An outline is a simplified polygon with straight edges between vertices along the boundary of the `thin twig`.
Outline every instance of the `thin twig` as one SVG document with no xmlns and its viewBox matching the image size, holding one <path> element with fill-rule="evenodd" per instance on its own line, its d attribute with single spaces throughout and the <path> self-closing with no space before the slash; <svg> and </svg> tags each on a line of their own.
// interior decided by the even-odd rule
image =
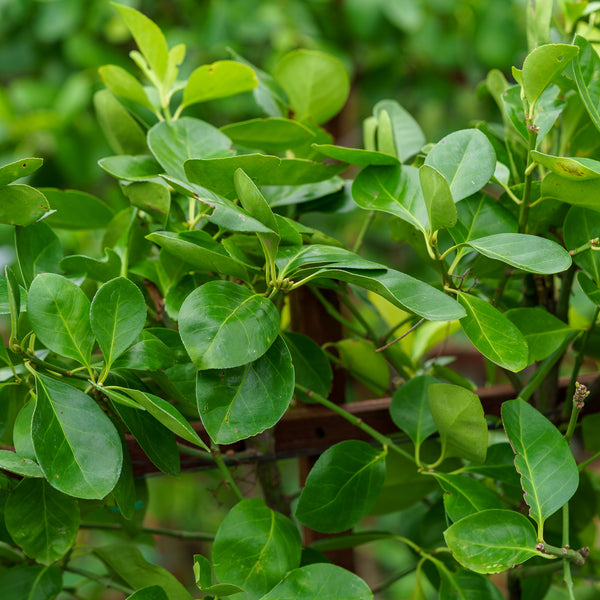
<svg viewBox="0 0 600 600">
<path fill-rule="evenodd" d="M 400 341 L 421 325 L 425 320 L 425 318 L 421 318 L 418 322 L 402 335 L 383 346 L 375 350 L 375 352 L 379 352 L 383 351 Z"/>
</svg>

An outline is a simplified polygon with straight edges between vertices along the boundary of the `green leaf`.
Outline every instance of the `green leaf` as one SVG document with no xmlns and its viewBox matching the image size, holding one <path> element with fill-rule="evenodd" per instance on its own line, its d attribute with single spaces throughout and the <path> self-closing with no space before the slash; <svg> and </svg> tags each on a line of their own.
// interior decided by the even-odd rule
<svg viewBox="0 0 600 600">
<path fill-rule="evenodd" d="M 112 422 L 91 398 L 76 388 L 47 376 L 37 373 L 36 378 L 37 401 L 32 422 L 32 435 L 37 460 L 49 484 L 66 494 L 80 498 L 104 498 L 114 487 L 121 471 L 122 455 L 121 440 Z"/>
<path fill-rule="evenodd" d="M 180 335 L 193 362 L 198 369 L 220 369 L 240 366 L 257 359 L 265 353 L 275 340 L 279 331 L 279 314 L 272 302 L 261 295 L 252 292 L 246 288 L 228 281 L 211 281 L 194 290 L 186 299 L 181 308 L 179 316 Z"/>
<path fill-rule="evenodd" d="M 372 165 L 397 165 L 399 161 L 396 156 L 379 151 L 364 150 L 339 146 L 328 144 L 313 144 L 310 146 L 323 155 L 333 159 L 351 164 L 365 167 Z"/>
<path fill-rule="evenodd" d="M 9 184 L 36 171 L 43 165 L 43 158 L 25 158 L 6 164 L 0 167 L 0 186 L 4 186 Z"/>
<path fill-rule="evenodd" d="M 443 228 L 453 228 L 457 221 L 457 211 L 450 188 L 443 175 L 433 167 L 425 164 L 419 168 L 419 178 L 429 218 L 430 226 L 430 232 L 433 233 Z"/>
<path fill-rule="evenodd" d="M 373 114 L 379 122 L 378 127 L 378 133 L 381 126 L 382 114 L 385 112 L 389 120 L 395 154 L 401 162 L 405 162 L 420 151 L 425 144 L 426 140 L 424 135 L 420 127 L 416 121 L 400 104 L 393 100 L 382 100 L 375 105 L 373 109 Z"/>
<path fill-rule="evenodd" d="M 531 156 L 537 163 L 545 167 L 556 174 L 569 179 L 582 180 L 595 179 L 600 178 L 600 162 L 587 157 L 575 157 L 577 158 L 553 156 L 536 151 L 532 151 Z"/>
<path fill-rule="evenodd" d="M 502 503 L 497 495 L 481 481 L 468 476 L 447 474 L 437 472 L 432 474 L 438 482 L 444 491 L 444 507 L 451 521 L 456 522 L 467 516 L 483 510 L 502 508 Z"/>
<path fill-rule="evenodd" d="M 327 533 L 341 532 L 354 526 L 370 511 L 382 488 L 385 477 L 385 453 L 380 449 L 375 449 L 365 442 L 353 440 L 348 440 L 339 443 L 325 451 L 319 458 L 309 473 L 296 510 L 296 517 L 300 522 L 314 530 Z"/>
<path fill-rule="evenodd" d="M 294 389 L 294 372 L 289 351 L 282 339 L 278 337 L 268 350 L 260 358 L 246 365 L 227 369 L 214 369 L 197 372 L 196 395 L 200 417 L 211 438 L 218 444 L 228 444 L 255 435 L 276 424 L 287 409 L 292 398 Z"/>
<path fill-rule="evenodd" d="M 446 179 L 455 202 L 467 197 L 481 189 L 493 176 L 496 165 L 496 156 L 493 148 L 487 137 L 480 131 L 476 129 L 466 129 L 451 133 L 438 142 L 428 154 L 424 163 L 434 168 Z"/>
<path fill-rule="evenodd" d="M 28 313 L 31 324 L 36 335 L 50 350 L 73 359 L 85 365 L 89 365 L 94 338 L 89 319 L 90 303 L 83 291 L 72 282 L 58 274 L 44 273 L 37 276 L 31 284 L 28 297 Z"/>
<path fill-rule="evenodd" d="M 140 125 L 135 119 L 113 95 L 109 90 L 100 90 L 93 95 L 94 106 L 99 124 L 113 152 L 117 154 L 134 155 L 143 154 L 147 152 L 146 136 Z"/>
<path fill-rule="evenodd" d="M 598 209 L 598 203 L 597 199 L 600 192 L 600 179 L 590 179 L 586 180 L 565 178 L 554 173 L 548 173 L 542 181 L 541 192 L 543 196 L 549 196 L 567 204 L 594 210 Z"/>
<path fill-rule="evenodd" d="M 59 263 L 63 254 L 59 239 L 52 229 L 44 222 L 40 222 L 33 225 L 15 228 L 15 246 L 19 267 L 24 285 L 29 287 L 34 278 L 40 273 L 57 272 L 59 268 Z"/>
<path fill-rule="evenodd" d="M 569 334 L 575 330 L 571 327 L 541 307 L 513 308 L 504 314 L 514 323 L 525 337 L 529 350 L 528 364 L 542 360 L 557 350 Z"/>
<path fill-rule="evenodd" d="M 222 60 L 207 65 L 203 65 L 195 69 L 190 75 L 183 94 L 182 106 L 186 107 L 192 104 L 226 97 L 250 91 L 259 84 L 254 71 L 248 66 L 232 60 Z"/>
<path fill-rule="evenodd" d="M 142 13 L 130 7 L 118 4 L 114 4 L 130 31 L 139 49 L 148 63 L 148 65 L 157 76 L 159 80 L 163 79 L 166 73 L 169 59 L 169 53 L 166 40 L 160 28 L 152 21 Z"/>
<path fill-rule="evenodd" d="M 268 508 L 262 500 L 255 498 L 242 501 L 232 508 L 222 522 L 215 537 L 212 556 L 215 575 L 221 581 L 239 586 L 246 590 L 248 599 L 256 599 L 280 582 L 287 572 L 300 565 L 301 545 L 300 536 L 296 527 L 288 518 Z"/>
<path fill-rule="evenodd" d="M 43 473 L 37 463 L 12 451 L 6 450 L 0 450 L 0 469 L 26 477 L 44 477 Z"/>
<path fill-rule="evenodd" d="M 135 284 L 123 277 L 118 277 L 102 285 L 96 293 L 90 307 L 90 324 L 102 352 L 108 370 L 116 358 L 122 354 L 135 340 L 144 327 L 146 316 L 146 305 L 143 295 Z"/>
<path fill-rule="evenodd" d="M 227 583 L 212 585 L 212 565 L 204 556 L 196 554 L 194 557 L 194 573 L 197 586 L 203 594 L 219 597 L 232 595 L 238 593 L 244 592 L 244 590 L 238 586 Z"/>
<path fill-rule="evenodd" d="M 522 73 L 524 94 L 531 107 L 535 105 L 541 95 L 553 80 L 578 53 L 578 47 L 573 45 L 563 44 L 545 44 L 534 49 L 524 60 Z"/>
<path fill-rule="evenodd" d="M 161 340 L 144 329 L 136 338 L 132 344 L 113 364 L 113 369 L 132 369 L 144 371 L 155 371 L 168 368 L 172 366 L 174 361 L 174 356 L 170 348 Z"/>
<path fill-rule="evenodd" d="M 595 304 L 600 305 L 600 289 L 597 284 L 593 282 L 587 274 L 582 271 L 577 271 L 576 278 L 578 283 L 582 290 L 589 300 Z"/>
<path fill-rule="evenodd" d="M 120 155 L 118 156 L 111 156 L 100 159 L 98 163 L 101 168 L 114 177 L 121 180 L 130 181 L 143 181 L 160 175 L 162 171 L 161 167 L 156 160 L 152 156 L 146 155 L 128 156 L 130 155 Z"/>
<path fill-rule="evenodd" d="M 372 341 L 363 339 L 344 339 L 333 344 L 339 353 L 342 367 L 348 370 L 350 374 L 365 385 L 375 394 L 379 396 L 383 394 L 389 386 L 390 380 L 390 370 L 387 362 L 385 358 L 382 354 L 377 353 L 375 345 Z"/>
<path fill-rule="evenodd" d="M 136 78 L 123 68 L 115 65 L 106 65 L 99 68 L 98 71 L 105 85 L 115 96 L 127 99 L 147 108 L 152 110 L 152 105 L 142 85 Z"/>
<path fill-rule="evenodd" d="M 516 373 L 527 367 L 528 353 L 528 348 L 526 340 L 517 327 L 503 314 L 488 302 L 472 295 L 460 292 L 458 296 L 458 300 L 466 310 L 467 316 L 460 321 L 464 332 L 479 352 L 494 363 Z"/>
<path fill-rule="evenodd" d="M 44 567 L 40 566 L 14 567 L 0 571 L 0 587 L 7 598 L 12 598 L 20 600 L 54 600 L 62 590 L 63 586 L 61 568 L 56 565 L 48 567 Z"/>
<path fill-rule="evenodd" d="M 102 282 L 107 281 L 119 276 L 121 269 L 121 258 L 116 252 L 109 248 L 105 248 L 105 257 L 97 259 L 81 255 L 74 255 L 68 256 L 62 259 L 59 264 L 60 268 L 68 274 L 79 275 L 85 274 L 91 279 Z"/>
<path fill-rule="evenodd" d="M 87 193 L 74 190 L 61 190 L 53 188 L 40 188 L 55 212 L 48 217 L 45 221 L 54 228 L 79 230 L 100 229 L 108 225 L 113 216 L 113 211 L 99 199 Z"/>
<path fill-rule="evenodd" d="M 155 158 L 169 175 L 179 179 L 186 180 L 183 164 L 188 159 L 204 159 L 226 157 L 232 153 L 231 140 L 218 129 L 206 122 L 195 118 L 185 117 L 170 122 L 160 121 L 148 131 L 148 145 Z"/>
<path fill-rule="evenodd" d="M 515 233 L 502 233 L 466 242 L 469 246 L 491 259 L 499 260 L 514 267 L 528 272 L 540 274 L 552 274 L 562 272 L 571 266 L 571 257 L 567 251 L 555 242 L 538 236 Z"/>
<path fill-rule="evenodd" d="M 43 564 L 48 565 L 63 557 L 73 545 L 79 528 L 79 508 L 76 500 L 58 492 L 42 479 L 24 479 L 13 489 L 8 497 L 4 513 L 7 528 L 12 538 L 28 556 Z"/>
<path fill-rule="evenodd" d="M 373 167 L 362 170 L 355 179 L 352 185 L 352 196 L 357 205 L 364 209 L 381 211 L 396 216 L 409 223 L 426 234 L 429 228 L 429 220 L 427 208 L 419 181 L 418 168 L 407 166 Z"/>
<path fill-rule="evenodd" d="M 337 600 L 342 598 L 346 600 L 373 600 L 373 595 L 367 584 L 356 575 L 336 565 L 324 563 L 316 563 L 295 569 L 288 573 L 284 580 L 259 600 Z"/>
<path fill-rule="evenodd" d="M 428 375 L 419 375 L 409 380 L 403 385 L 397 389 L 392 398 L 389 409 L 390 415 L 396 426 L 407 434 L 416 446 L 420 446 L 424 440 L 436 431 L 436 426 L 429 407 L 428 392 L 430 384 L 439 383 L 437 379 Z"/>
<path fill-rule="evenodd" d="M 480 464 L 485 461 L 488 443 L 488 430 L 481 402 L 476 394 L 460 386 L 443 383 L 435 383 L 428 386 L 429 404 L 430 410 L 441 440 L 443 457 L 458 456 Z"/>
<path fill-rule="evenodd" d="M 128 596 L 126 600 L 168 600 L 168 597 L 162 587 L 154 585 L 147 587 L 141 589 L 129 596 Z"/>
<path fill-rule="evenodd" d="M 123 451 L 123 459 L 121 471 L 119 478 L 112 492 L 117 507 L 122 517 L 127 520 L 131 520 L 134 517 L 136 508 L 136 489 L 134 479 L 133 467 L 124 432 L 120 428 L 119 433 L 121 440 Z"/>
<path fill-rule="evenodd" d="M 564 239 L 566 248 L 570 250 L 575 250 L 589 243 L 591 240 L 600 236 L 600 212 L 579 206 L 573 206 L 569 210 L 564 221 Z M 598 285 L 600 282 L 600 255 L 599 251 L 589 248 L 574 254 L 573 259 L 576 265 L 585 271 Z"/>
<path fill-rule="evenodd" d="M 259 149 L 272 153 L 278 153 L 308 143 L 315 138 L 315 133 L 309 128 L 298 121 L 277 117 L 269 117 L 267 118 L 258 118 L 225 125 L 219 130 L 235 143 L 246 148 Z"/>
<path fill-rule="evenodd" d="M 502 417 L 505 430 L 515 453 L 515 466 L 521 477 L 521 483 L 524 493 L 524 499 L 530 508 L 530 515 L 538 523 L 540 533 L 545 520 L 563 506 L 573 495 L 577 489 L 579 481 L 579 473 L 575 461 L 567 443 L 556 427 L 537 410 L 522 400 L 511 400 L 502 404 Z"/>
<path fill-rule="evenodd" d="M 296 158 L 279 158 L 274 156 L 259 154 L 238 155 L 224 158 L 192 159 L 185 161 L 184 168 L 186 176 L 192 183 L 196 183 L 225 196 L 235 193 L 233 178 L 235 171 L 240 168 L 253 180 L 256 185 L 296 185 L 319 182 L 330 178 L 345 170 L 346 165 L 325 164 L 306 159 Z"/>
<path fill-rule="evenodd" d="M 33 224 L 52 208 L 43 193 L 36 189 L 27 185 L 21 184 L 13 184 L 4 187 L 0 187 L 0 223 L 23 226 L 27 226 Z"/>
<path fill-rule="evenodd" d="M 152 416 L 145 411 L 134 409 L 117 402 L 113 402 L 113 407 L 127 428 L 135 438 L 150 461 L 161 471 L 168 475 L 176 477 L 180 475 L 180 461 L 179 452 L 174 434 L 160 423 Z"/>
<path fill-rule="evenodd" d="M 439 591 L 439 596 L 440 600 L 454 600 L 458 598 L 462 600 L 480 600 L 484 598 L 487 600 L 502 600 L 503 596 L 498 589 L 489 578 L 478 573 L 461 569 L 457 571 L 440 570 L 441 584 Z"/>
<path fill-rule="evenodd" d="M 599 100 L 600 94 L 600 58 L 592 45 L 585 38 L 580 35 L 575 36 L 574 44 L 579 48 L 579 52 L 573 61 L 573 72 L 578 91 L 581 98 L 590 118 L 596 129 L 600 130 L 600 104 Z"/>
<path fill-rule="evenodd" d="M 133 182 L 126 185 L 122 185 L 122 190 L 129 200 L 132 206 L 140 208 L 150 215 L 157 222 L 162 226 L 166 226 L 171 206 L 171 196 L 169 188 L 164 182 L 146 181 L 144 182 Z"/>
<path fill-rule="evenodd" d="M 553 6 L 553 0 L 527 0 L 526 21 L 527 44 L 530 49 L 550 42 L 550 30 L 552 18 Z"/>
<path fill-rule="evenodd" d="M 522 563 L 532 557 L 542 555 L 535 548 L 537 542 L 534 527 L 528 519 L 518 512 L 499 509 L 492 509 L 475 513 L 457 522 L 444 532 L 444 537 L 455 558 L 461 565 L 478 573 L 497 573 Z"/>
<path fill-rule="evenodd" d="M 192 600 L 191 596 L 177 579 L 165 569 L 149 562 L 144 559 L 139 549 L 134 546 L 122 542 L 120 543 L 94 548 L 94 553 L 133 590 L 141 590 L 150 586 L 158 586 L 165 592 L 168 600 Z"/>
<path fill-rule="evenodd" d="M 174 406 L 161 398 L 149 393 L 134 389 L 120 387 L 116 386 L 115 389 L 129 396 L 145 409 L 158 421 L 177 435 L 183 439 L 208 451 L 208 448 L 191 426 Z M 105 391 L 110 397 L 110 390 L 105 389 Z"/>
<path fill-rule="evenodd" d="M 35 398 L 31 398 L 18 412 L 13 428 L 13 443 L 16 453 L 24 458 L 35 462 L 37 459 L 33 444 L 32 431 L 32 421 L 36 403 Z"/>
<path fill-rule="evenodd" d="M 295 118 L 302 121 L 311 119 L 318 124 L 323 123 L 338 113 L 346 102 L 350 89 L 349 77 L 343 64 L 339 59 L 319 51 L 301 49 L 292 51 L 284 56 L 276 66 L 273 75 L 275 79 L 282 87 L 286 93 Z"/>
</svg>

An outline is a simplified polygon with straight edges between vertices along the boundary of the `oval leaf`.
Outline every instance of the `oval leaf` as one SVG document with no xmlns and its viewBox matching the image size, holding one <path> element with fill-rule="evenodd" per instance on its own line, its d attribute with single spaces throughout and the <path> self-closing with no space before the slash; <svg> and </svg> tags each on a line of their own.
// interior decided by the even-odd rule
<svg viewBox="0 0 600 600">
<path fill-rule="evenodd" d="M 43 165 L 43 158 L 25 158 L 6 164 L 0 167 L 0 186 L 4 186 L 9 184 L 36 171 Z"/>
<path fill-rule="evenodd" d="M 536 162 L 558 175 L 571 179 L 583 180 L 600 178 L 600 162 L 586 157 L 575 157 L 577 158 L 553 156 L 536 151 L 532 151 L 531 156 Z"/>
<path fill-rule="evenodd" d="M 382 489 L 385 477 L 385 454 L 381 449 L 377 450 L 365 442 L 353 440 L 349 440 L 336 444 L 321 455 L 308 475 L 305 486 L 301 493 L 296 512 L 296 518 L 302 523 L 314 530 L 327 533 L 341 532 L 354 526 L 369 512 Z"/>
<path fill-rule="evenodd" d="M 40 188 L 54 211 L 45 221 L 54 228 L 63 229 L 73 229 L 77 230 L 100 229 L 106 227 L 114 215 L 112 210 L 98 198 L 87 193 L 75 190 L 61 190 L 53 188 Z"/>
<path fill-rule="evenodd" d="M 198 369 L 230 368 L 244 365 L 257 359 L 264 354 L 275 340 L 279 331 L 279 313 L 271 301 L 239 285 L 226 281 L 211 281 L 193 291 L 184 301 L 179 314 L 180 336 L 192 360 Z"/>
<path fill-rule="evenodd" d="M 4 470 L 26 477 L 43 477 L 44 475 L 37 463 L 14 452 L 7 450 L 0 450 L 0 469 Z"/>
<path fill-rule="evenodd" d="M 0 223 L 22 226 L 27 226 L 33 224 L 52 208 L 42 192 L 32 187 L 22 184 L 14 184 L 3 187 L 0 187 Z"/>
</svg>

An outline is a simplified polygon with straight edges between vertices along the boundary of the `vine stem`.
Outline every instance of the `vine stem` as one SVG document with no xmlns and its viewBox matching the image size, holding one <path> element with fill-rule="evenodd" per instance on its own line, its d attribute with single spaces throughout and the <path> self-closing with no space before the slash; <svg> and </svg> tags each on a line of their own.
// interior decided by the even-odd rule
<svg viewBox="0 0 600 600">
<path fill-rule="evenodd" d="M 194 540 L 199 541 L 214 541 L 214 535 L 201 532 L 193 532 L 181 530 L 172 530 L 160 528 L 146 527 L 140 527 L 138 531 L 145 533 L 180 539 Z M 123 529 L 120 525 L 112 523 L 81 522 L 80 527 L 85 529 L 106 530 L 112 530 L 119 531 Z"/>
<path fill-rule="evenodd" d="M 225 481 L 236 497 L 238 501 L 243 501 L 244 497 L 234 480 L 229 470 L 222 457 L 219 447 L 215 444 L 211 444 L 211 452 L 217 466 L 222 474 Z"/>
<path fill-rule="evenodd" d="M 384 435 L 365 423 L 359 418 L 343 409 L 342 407 L 332 402 L 326 398 L 296 382 L 295 388 L 320 404 L 328 408 L 340 416 L 366 433 L 386 447 L 388 447 L 413 462 L 415 458 L 409 453 L 396 444 L 388 437 Z"/>
</svg>

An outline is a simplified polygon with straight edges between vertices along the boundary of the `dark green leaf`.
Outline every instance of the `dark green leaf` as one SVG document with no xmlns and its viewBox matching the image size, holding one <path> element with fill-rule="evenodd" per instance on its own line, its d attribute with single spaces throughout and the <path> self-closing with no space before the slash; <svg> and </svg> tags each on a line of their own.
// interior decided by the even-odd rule
<svg viewBox="0 0 600 600">
<path fill-rule="evenodd" d="M 497 481 L 504 482 L 514 486 L 520 486 L 520 478 L 514 467 L 514 455 L 512 448 L 508 442 L 503 442 L 492 444 L 488 449 L 485 463 L 481 465 L 471 464 L 463 467 L 463 471 L 468 473 L 471 472 L 479 474 Z"/>
<path fill-rule="evenodd" d="M 34 331 L 39 339 L 51 350 L 59 354 L 69 357 L 88 366 L 94 342 L 94 337 L 90 324 L 90 303 L 83 291 L 72 282 L 59 275 L 48 273 L 37 275 L 31 285 L 28 297 L 28 315 Z"/>
<path fill-rule="evenodd" d="M 587 274 L 582 271 L 578 271 L 576 275 L 577 282 L 578 282 L 582 290 L 589 300 L 595 304 L 600 305 L 600 289 L 597 284 L 593 282 Z"/>
<path fill-rule="evenodd" d="M 442 446 L 442 456 L 459 456 L 477 463 L 485 462 L 488 443 L 488 429 L 481 403 L 477 395 L 460 386 L 442 383 L 435 383 L 428 386 L 429 404 L 432 416 L 440 435 Z"/>
<path fill-rule="evenodd" d="M 125 437 L 124 432 L 119 428 L 123 451 L 123 461 L 120 475 L 112 493 L 119 511 L 123 518 L 130 521 L 134 516 L 136 508 L 136 492 L 132 462 Z"/>
<path fill-rule="evenodd" d="M 249 148 L 263 150 L 274 153 L 282 152 L 308 142 L 315 139 L 315 135 L 311 129 L 299 122 L 278 117 L 271 117 L 267 118 L 260 118 L 229 124 L 221 127 L 221 131 L 236 144 Z"/>
<path fill-rule="evenodd" d="M 515 372 L 520 371 L 527 366 L 528 352 L 527 342 L 517 327 L 497 309 L 486 301 L 469 294 L 460 293 L 458 299 L 467 312 L 467 316 L 460 321 L 463 330 L 475 347 L 487 358 L 500 366 Z"/>
<path fill-rule="evenodd" d="M 126 600 L 168 600 L 168 597 L 162 587 L 154 585 L 153 586 L 145 587 L 136 592 L 129 596 L 128 596 Z"/>
<path fill-rule="evenodd" d="M 200 369 L 221 369 L 242 366 L 261 357 L 275 340 L 279 331 L 279 314 L 272 302 L 261 295 L 253 293 L 246 288 L 228 281 L 213 281 L 205 284 L 190 294 L 183 303 L 179 316 L 180 334 L 193 363 Z"/>
<path fill-rule="evenodd" d="M 580 96 L 592 122 L 599 131 L 600 129 L 600 104 L 598 100 L 600 92 L 600 58 L 591 43 L 580 35 L 576 35 L 574 43 L 579 49 L 579 54 L 575 58 L 573 62 L 573 71 L 575 80 Z"/>
<path fill-rule="evenodd" d="M 564 505 L 573 495 L 577 489 L 579 481 L 579 473 L 575 461 L 567 443 L 556 427 L 537 410 L 522 400 L 511 400 L 502 404 L 502 417 L 505 430 L 515 453 L 515 466 L 521 476 L 521 483 L 524 493 L 525 502 L 530 506 L 530 515 L 537 523 L 541 532 L 545 520 Z"/>
<path fill-rule="evenodd" d="M 45 222 L 41 222 L 27 227 L 16 227 L 15 232 L 15 245 L 19 266 L 25 286 L 29 287 L 35 276 L 41 273 L 50 273 L 59 271 L 58 266 L 63 254 L 59 239 L 52 229 Z"/>
<path fill-rule="evenodd" d="M 26 477 L 44 477 L 43 473 L 37 463 L 14 452 L 7 450 L 0 450 L 0 469 Z"/>
<path fill-rule="evenodd" d="M 503 596 L 498 589 L 489 578 L 477 573 L 461 569 L 457 571 L 440 570 L 441 582 L 439 593 L 440 600 L 454 600 L 458 598 L 464 600 L 502 600 Z"/>
<path fill-rule="evenodd" d="M 4 514 L 7 528 L 13 540 L 22 548 L 26 555 L 43 564 L 49 565 L 64 556 L 74 544 L 79 525 L 79 508 L 76 500 L 58 492 L 42 479 L 23 479 L 11 493 L 7 500 Z"/>
<path fill-rule="evenodd" d="M 32 432 L 32 422 L 36 401 L 33 397 L 18 412 L 13 428 L 13 443 L 15 450 L 18 455 L 35 462 L 37 461 L 35 450 L 33 445 Z"/>
<path fill-rule="evenodd" d="M 66 273 L 76 275 L 86 274 L 91 279 L 102 282 L 107 281 L 119 276 L 121 269 L 121 260 L 119 255 L 110 248 L 105 248 L 105 257 L 97 259 L 81 255 L 74 255 L 68 256 L 62 259 L 59 264 Z"/>
<path fill-rule="evenodd" d="M 6 164 L 0 167 L 0 186 L 4 186 L 9 184 L 38 170 L 43 165 L 43 158 L 25 158 Z"/>
<path fill-rule="evenodd" d="M 283 578 L 287 572 L 299 566 L 301 551 L 301 541 L 297 528 L 288 518 L 268 508 L 262 500 L 254 498 L 243 500 L 231 509 L 221 524 L 215 537 L 212 556 L 215 574 L 218 580 L 240 586 L 247 591 L 248 599 L 255 599 L 267 592 Z"/>
<path fill-rule="evenodd" d="M 518 512 L 499 509 L 491 509 L 475 513 L 457 522 L 444 532 L 444 537 L 455 558 L 461 565 L 478 573 L 495 573 L 503 571 L 523 562 L 534 556 L 541 555 L 535 548 L 537 541 L 534 527 L 528 519 Z"/>
<path fill-rule="evenodd" d="M 292 570 L 281 583 L 259 600 L 337 600 L 342 598 L 346 600 L 372 600 L 373 594 L 365 582 L 356 575 L 336 565 L 323 563 L 316 563 Z"/>
<path fill-rule="evenodd" d="M 144 371 L 155 371 L 168 368 L 172 366 L 174 361 L 174 357 L 171 349 L 161 340 L 146 330 L 143 330 L 133 343 L 113 364 L 113 369 L 132 369 Z"/>
<path fill-rule="evenodd" d="M 0 187 L 0 223 L 23 226 L 27 226 L 33 224 L 52 208 L 42 192 L 32 187 L 22 184 L 13 184 L 4 187 Z"/>
<path fill-rule="evenodd" d="M 385 477 L 385 453 L 362 441 L 348 440 L 339 443 L 321 454 L 308 476 L 296 510 L 296 517 L 300 522 L 317 531 L 331 533 L 344 531 L 354 526 L 369 512 L 382 488 Z"/>
<path fill-rule="evenodd" d="M 74 190 L 61 190 L 53 188 L 40 188 L 50 203 L 52 209 L 56 211 L 46 219 L 47 223 L 53 227 L 60 229 L 73 229 L 77 230 L 98 229 L 106 227 L 113 216 L 113 211 L 99 199 L 87 193 Z"/>
<path fill-rule="evenodd" d="M 111 156 L 98 160 L 100 167 L 115 178 L 127 181 L 141 181 L 155 177 L 161 174 L 162 168 L 152 156 L 146 155 L 120 155 L 116 156 Z"/>
<path fill-rule="evenodd" d="M 62 569 L 55 565 L 50 567 L 34 566 L 14 566 L 0 572 L 0 588 L 7 599 L 24 600 L 54 600 L 61 591 L 63 587 L 62 578 Z"/>
<path fill-rule="evenodd" d="M 206 430 L 214 441 L 219 444 L 228 444 L 255 435 L 276 424 L 285 412 L 292 398 L 294 389 L 294 372 L 289 351 L 282 339 L 278 337 L 265 354 L 253 362 L 242 366 L 226 369 L 214 369 L 197 372 L 196 395 L 199 413 Z"/>
</svg>

